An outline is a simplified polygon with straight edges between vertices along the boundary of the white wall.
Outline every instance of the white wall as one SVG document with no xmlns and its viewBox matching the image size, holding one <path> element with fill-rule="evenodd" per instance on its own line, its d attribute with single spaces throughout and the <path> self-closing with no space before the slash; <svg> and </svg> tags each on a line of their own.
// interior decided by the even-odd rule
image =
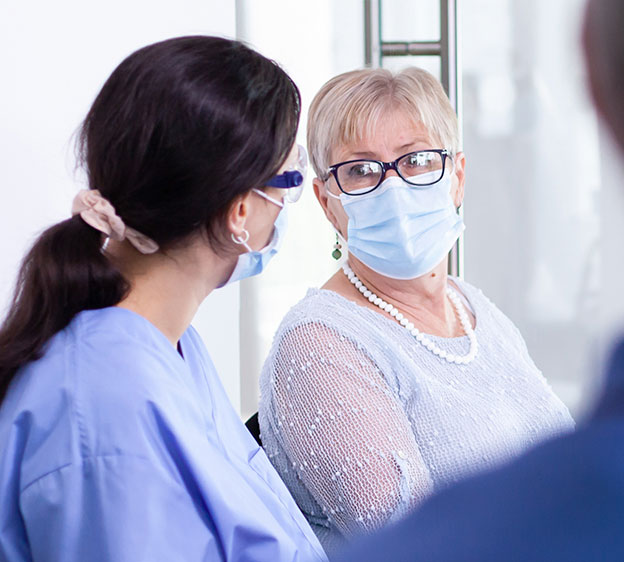
<svg viewBox="0 0 624 562">
<path fill-rule="evenodd" d="M 305 146 L 307 110 L 314 96 L 323 84 L 336 74 L 363 66 L 364 56 L 362 28 L 363 13 L 361 0 L 318 0 L 314 2 L 292 2 L 288 0 L 237 0 L 238 20 L 238 36 L 267 56 L 273 58 L 288 72 L 300 89 L 302 97 L 302 116 L 297 141 Z M 241 283 L 241 397 L 243 418 L 257 410 L 259 372 L 270 347 L 275 332 L 282 318 L 290 308 L 304 296 L 308 287 L 321 285 L 336 269 L 336 262 L 331 257 L 334 239 L 332 229 L 322 212 L 313 194 L 311 183 L 314 174 L 310 169 L 301 200 L 289 208 L 289 223 L 287 236 L 283 247 L 264 273 Z"/>
<path fill-rule="evenodd" d="M 2 87 L 0 91 L 0 311 L 6 306 L 20 259 L 39 231 L 53 223 L 68 217 L 73 195 L 82 186 L 80 175 L 75 173 L 71 138 L 104 80 L 124 57 L 141 46 L 173 36 L 189 34 L 213 34 L 235 37 L 235 0 L 179 0 L 175 2 L 160 0 L 110 0 L 96 3 L 77 0 L 33 1 L 4 3 L 0 23 L 0 67 L 2 71 Z M 238 286 L 215 292 L 201 308 L 194 322 L 203 336 L 235 406 L 240 406 L 238 331 Z"/>
</svg>

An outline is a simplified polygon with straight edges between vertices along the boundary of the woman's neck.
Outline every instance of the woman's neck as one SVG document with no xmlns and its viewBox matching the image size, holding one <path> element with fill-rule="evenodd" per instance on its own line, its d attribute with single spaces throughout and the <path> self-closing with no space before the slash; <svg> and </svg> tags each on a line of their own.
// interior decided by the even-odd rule
<svg viewBox="0 0 624 562">
<path fill-rule="evenodd" d="M 117 306 L 128 309 L 144 317 L 160 330 L 175 348 L 190 324 L 200 305 L 210 292 L 222 283 L 232 265 L 216 255 L 203 240 L 203 243 L 192 244 L 179 251 L 173 250 L 164 254 L 142 255 L 127 244 L 114 244 L 112 248 L 107 249 L 112 259 L 130 285 L 130 289 L 127 295 Z"/>
<path fill-rule="evenodd" d="M 463 331 L 446 293 L 448 278 L 445 259 L 431 272 L 418 278 L 409 280 L 399 280 L 380 275 L 352 256 L 349 256 L 349 264 L 355 274 L 367 288 L 385 301 L 391 303 L 423 332 L 444 337 L 452 337 L 463 335 Z M 386 314 L 362 296 L 348 280 L 341 270 L 323 287 L 337 292 L 361 305 Z"/>
</svg>

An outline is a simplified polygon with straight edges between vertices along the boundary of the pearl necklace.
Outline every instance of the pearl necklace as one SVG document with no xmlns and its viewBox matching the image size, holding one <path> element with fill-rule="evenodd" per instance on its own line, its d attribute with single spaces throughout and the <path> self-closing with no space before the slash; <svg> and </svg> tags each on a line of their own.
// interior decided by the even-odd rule
<svg viewBox="0 0 624 562">
<path fill-rule="evenodd" d="M 470 349 L 468 354 L 463 356 L 456 356 L 441 349 L 399 312 L 397 308 L 382 299 L 372 292 L 362 283 L 346 262 L 342 269 L 349 280 L 365 298 L 389 314 L 411 333 L 418 342 L 435 355 L 450 363 L 461 364 L 468 364 L 476 357 L 478 349 L 477 337 L 466 312 L 461 303 L 459 295 L 449 285 L 446 289 L 446 293 L 455 310 L 466 335 L 470 341 Z"/>
</svg>

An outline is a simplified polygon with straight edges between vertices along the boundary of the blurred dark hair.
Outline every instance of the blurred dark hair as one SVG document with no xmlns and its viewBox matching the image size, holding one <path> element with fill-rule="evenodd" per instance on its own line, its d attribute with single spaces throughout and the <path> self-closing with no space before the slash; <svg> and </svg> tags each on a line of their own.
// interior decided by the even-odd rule
<svg viewBox="0 0 624 562">
<path fill-rule="evenodd" d="M 223 250 L 225 216 L 233 201 L 255 187 L 261 187 L 281 168 L 295 139 L 300 113 L 300 97 L 297 87 L 278 65 L 239 42 L 217 37 L 196 36 L 175 38 L 145 47 L 128 56 L 112 73 L 95 100 L 80 130 L 78 149 L 92 189 L 97 189 L 110 201 L 123 221 L 166 249 L 195 233 L 204 232 L 216 252 Z M 0 330 L 0 400 L 18 368 L 41 355 L 47 341 L 81 311 L 115 305 L 128 293 L 128 283 L 101 251 L 102 235 L 76 216 L 45 230 L 25 257 L 17 281 L 14 298 Z"/>
<path fill-rule="evenodd" d="M 583 33 L 587 70 L 594 101 L 599 112 L 603 116 L 606 127 L 610 129 L 619 145 L 620 149 L 624 151 L 624 2 L 620 0 L 590 0 L 587 4 Z"/>
</svg>

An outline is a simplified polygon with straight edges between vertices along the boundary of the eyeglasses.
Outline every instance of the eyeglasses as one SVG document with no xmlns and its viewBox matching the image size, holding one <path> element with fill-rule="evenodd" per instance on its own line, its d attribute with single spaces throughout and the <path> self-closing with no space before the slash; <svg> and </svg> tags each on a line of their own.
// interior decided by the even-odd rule
<svg viewBox="0 0 624 562">
<path fill-rule="evenodd" d="M 392 162 L 387 162 L 365 159 L 351 160 L 335 164 L 329 167 L 328 172 L 333 175 L 340 190 L 344 193 L 351 196 L 363 195 L 374 191 L 383 181 L 387 171 L 394 170 L 405 182 L 416 187 L 426 187 L 434 184 L 441 180 L 444 175 L 446 159 L 451 156 L 447 149 L 429 149 L 427 150 L 411 152 L 401 156 Z"/>
<path fill-rule="evenodd" d="M 266 185 L 271 187 L 282 188 L 287 190 L 284 197 L 285 200 L 291 203 L 298 201 L 301 196 L 303 189 L 308 160 L 305 148 L 301 145 L 297 145 L 298 151 L 298 158 L 296 163 L 290 165 L 286 171 L 271 178 Z"/>
</svg>

